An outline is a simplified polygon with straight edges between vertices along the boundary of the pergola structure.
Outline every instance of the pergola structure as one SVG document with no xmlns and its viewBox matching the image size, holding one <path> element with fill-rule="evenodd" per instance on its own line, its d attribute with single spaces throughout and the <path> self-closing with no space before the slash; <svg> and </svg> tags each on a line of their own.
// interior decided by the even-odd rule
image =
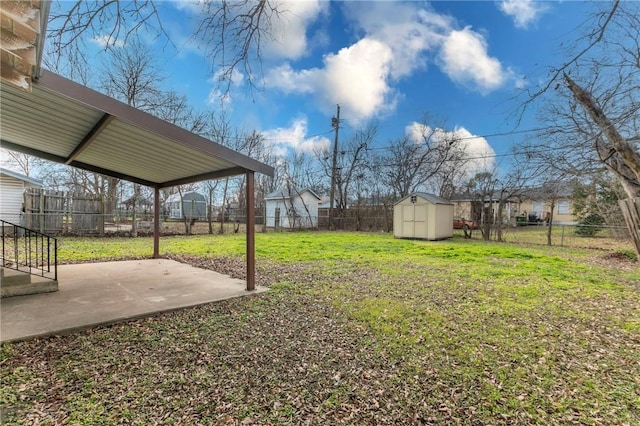
<svg viewBox="0 0 640 426">
<path fill-rule="evenodd" d="M 40 67 L 49 8 L 49 0 L 0 1 L 1 44 L 0 123 L 0 147 L 90 171 L 126 180 L 153 188 L 155 193 L 153 258 L 159 258 L 160 208 L 159 189 L 189 183 L 246 174 L 246 226 L 247 290 L 255 290 L 255 217 L 254 176 L 256 172 L 273 176 L 273 168 L 246 156 L 51 72 L 42 71 Z"/>
<path fill-rule="evenodd" d="M 154 214 L 154 258 L 159 257 L 160 205 L 159 189 L 200 181 L 246 174 L 247 260 L 247 290 L 255 289 L 255 258 L 254 239 L 255 217 L 254 176 L 256 172 L 273 176 L 273 168 L 246 156 L 51 72 L 43 71 L 38 79 L 32 82 L 31 93 L 3 81 L 0 87 L 0 141 L 2 147 L 82 169 L 145 185 L 155 190 Z"/>
</svg>

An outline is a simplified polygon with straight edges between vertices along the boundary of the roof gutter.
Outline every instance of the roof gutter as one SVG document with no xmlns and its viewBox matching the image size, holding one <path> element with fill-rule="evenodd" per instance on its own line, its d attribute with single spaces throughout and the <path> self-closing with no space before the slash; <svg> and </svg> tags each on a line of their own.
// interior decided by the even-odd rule
<svg viewBox="0 0 640 426">
<path fill-rule="evenodd" d="M 40 11 L 40 29 L 36 46 L 36 62 L 33 68 L 32 80 L 37 81 L 40 77 L 42 70 L 42 66 L 41 66 L 44 50 L 46 38 L 46 34 L 51 4 L 51 0 L 43 0 L 41 4 Z"/>
</svg>

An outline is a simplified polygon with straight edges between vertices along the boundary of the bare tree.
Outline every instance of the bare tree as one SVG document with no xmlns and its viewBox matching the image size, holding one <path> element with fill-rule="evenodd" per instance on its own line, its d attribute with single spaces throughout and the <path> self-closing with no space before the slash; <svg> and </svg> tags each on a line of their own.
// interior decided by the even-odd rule
<svg viewBox="0 0 640 426">
<path fill-rule="evenodd" d="M 572 186 L 573 192 L 573 202 L 574 214 L 580 222 L 589 221 L 590 216 L 600 218 L 608 225 L 613 226 L 619 225 L 624 222 L 624 218 L 618 204 L 619 200 L 624 199 L 625 194 L 618 180 L 605 170 L 600 173 L 591 175 L 587 181 L 583 179 L 574 181 Z"/>
<path fill-rule="evenodd" d="M 325 177 L 323 173 L 319 173 L 318 165 L 316 156 L 305 152 L 301 152 L 297 151 L 292 153 L 289 157 L 281 162 L 281 176 L 283 176 L 285 182 L 290 180 L 299 188 L 308 188 L 319 194 L 324 192 L 327 187 Z"/>
<path fill-rule="evenodd" d="M 335 208 L 338 216 L 344 218 L 345 211 L 348 207 L 350 200 L 352 186 L 357 176 L 363 173 L 368 167 L 370 152 L 368 148 L 374 143 L 377 131 L 377 125 L 371 124 L 364 128 L 357 130 L 340 151 L 337 160 L 335 170 L 335 193 L 336 191 Z M 327 150 L 321 152 L 317 152 L 316 155 L 327 177 L 331 177 L 333 168 Z"/>
<path fill-rule="evenodd" d="M 26 154 L 12 151 L 4 149 L 2 149 L 2 164 L 17 169 L 26 176 L 31 176 L 35 165 L 37 167 L 42 165 L 45 161 L 36 157 Z"/>
<path fill-rule="evenodd" d="M 307 188 L 300 188 L 291 180 L 287 180 L 283 192 L 283 200 L 286 208 L 286 212 L 290 229 L 299 229 L 307 227 L 313 227 L 316 222 L 308 204 L 304 199 L 303 194 Z M 302 207 L 302 212 L 298 207 Z"/>
<path fill-rule="evenodd" d="M 440 182 L 441 186 L 438 192 L 444 194 L 451 192 L 454 180 L 464 167 L 466 160 L 464 149 L 459 138 L 452 132 L 447 132 L 439 128 L 430 127 L 425 124 L 421 126 L 421 134 L 418 141 L 406 136 L 392 142 L 387 153 L 378 157 L 376 161 L 377 167 L 386 183 L 394 192 L 400 198 L 425 187 L 430 183 Z"/>
<path fill-rule="evenodd" d="M 289 13 L 279 2 L 270 0 L 202 0 L 198 3 L 199 9 L 198 22 L 192 35 L 193 42 L 198 42 L 211 61 L 211 66 L 222 83 L 229 85 L 236 72 L 242 72 L 252 88 L 260 79 L 262 54 L 262 45 L 272 37 L 273 21 L 281 19 L 282 14 Z M 58 66 L 63 58 L 70 63 L 72 69 L 84 69 L 88 61 L 84 54 L 84 44 L 90 39 L 99 37 L 106 50 L 125 45 L 137 37 L 138 33 L 144 32 L 164 42 L 167 47 L 174 45 L 165 27 L 154 0 L 104 0 L 90 1 L 76 0 L 72 3 L 55 4 L 52 10 L 48 27 L 48 41 L 55 58 L 52 63 Z M 258 70 L 253 68 L 258 63 Z"/>
<path fill-rule="evenodd" d="M 583 27 L 583 35 L 575 41 L 564 64 L 551 70 L 550 78 L 524 103 L 525 107 L 544 95 L 557 94 L 552 100 L 552 109 L 556 114 L 548 116 L 558 134 L 563 134 L 576 143 L 572 146 L 598 161 L 619 181 L 629 199 L 619 202 L 637 252 L 640 254 L 640 116 L 640 92 L 638 84 L 640 77 L 640 5 L 636 2 L 623 2 L 616 0 L 609 3 L 594 3 L 596 11 Z M 576 157 L 575 152 L 561 149 L 563 145 L 558 145 L 558 153 L 569 158 Z"/>
<path fill-rule="evenodd" d="M 160 84 L 165 78 L 150 51 L 137 39 L 133 39 L 125 46 L 111 49 L 102 65 L 100 87 L 105 94 L 121 100 L 129 105 L 144 111 L 155 111 L 163 102 L 159 102 L 159 98 L 163 95 Z"/>
<path fill-rule="evenodd" d="M 159 84 L 162 78 L 158 68 L 148 50 L 144 48 L 137 39 L 132 39 L 128 46 L 110 50 L 110 54 L 107 61 L 102 66 L 104 79 L 101 79 L 101 90 L 110 96 L 121 100 L 129 105 L 152 113 L 155 105 L 162 94 Z M 131 237 L 137 236 L 137 202 L 141 194 L 140 184 L 133 184 L 133 194 L 131 198 L 132 220 Z M 108 177 L 107 199 L 109 203 L 109 212 L 111 212 L 115 204 L 115 190 L 120 180 L 116 178 Z"/>
<path fill-rule="evenodd" d="M 474 201 L 482 206 L 482 210 L 480 220 L 481 224 L 480 228 L 485 241 L 491 240 L 491 232 L 494 221 L 494 205 L 495 205 L 497 190 L 500 186 L 499 180 L 497 176 L 497 170 L 492 172 L 487 171 L 476 174 L 467 184 L 467 192 L 472 195 Z"/>
</svg>

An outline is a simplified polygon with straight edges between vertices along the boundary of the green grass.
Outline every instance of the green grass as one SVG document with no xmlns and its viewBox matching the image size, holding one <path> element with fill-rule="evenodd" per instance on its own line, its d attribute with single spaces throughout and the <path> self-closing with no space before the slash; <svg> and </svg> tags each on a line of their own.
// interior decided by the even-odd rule
<svg viewBox="0 0 640 426">
<path fill-rule="evenodd" d="M 153 423 L 170 424 L 224 424 L 251 420 L 256 424 L 338 423 L 349 424 L 640 424 L 640 267 L 630 259 L 605 259 L 601 251 L 516 246 L 458 238 L 436 242 L 399 240 L 382 233 L 273 233 L 256 235 L 258 279 L 273 289 L 260 296 L 214 304 L 64 337 L 2 345 L 1 356 L 2 387 L 0 401 L 5 422 L 27 425 L 27 418 L 52 423 L 67 421 L 77 424 Z M 150 256 L 152 239 L 61 239 L 60 260 L 68 262 Z M 243 234 L 162 238 L 162 254 L 235 259 L 244 256 L 245 242 Z"/>
</svg>

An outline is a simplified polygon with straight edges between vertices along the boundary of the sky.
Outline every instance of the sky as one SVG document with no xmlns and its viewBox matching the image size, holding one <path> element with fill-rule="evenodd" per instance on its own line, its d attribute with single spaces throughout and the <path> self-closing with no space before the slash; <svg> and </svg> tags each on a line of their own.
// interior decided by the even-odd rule
<svg viewBox="0 0 640 426">
<path fill-rule="evenodd" d="M 273 38 L 264 42 L 261 73 L 254 76 L 261 89 L 250 90 L 245 74 L 235 73 L 229 93 L 221 93 L 216 75 L 201 46 L 190 37 L 201 9 L 196 1 L 160 1 L 158 10 L 177 49 L 170 49 L 149 38 L 149 47 L 155 51 L 168 77 L 163 84 L 187 97 L 196 110 L 223 110 L 235 125 L 241 128 L 261 131 L 276 153 L 284 155 L 293 151 L 311 152 L 315 149 L 331 146 L 334 135 L 331 122 L 339 103 L 341 109 L 340 140 L 343 144 L 358 129 L 370 123 L 378 123 L 376 147 L 382 150 L 394 139 L 419 134 L 423 126 L 441 128 L 462 138 L 471 157 L 486 157 L 483 163 L 504 162 L 512 148 L 534 135 L 533 130 L 544 126 L 534 106 L 518 121 L 522 90 L 533 90 L 545 80 L 550 68 L 563 62 L 562 45 L 577 37 L 574 29 L 588 17 L 589 5 L 581 1 L 535 2 L 530 0 L 429 2 L 361 1 L 334 2 L 315 0 L 279 1 L 284 12 L 273 27 Z M 106 37 L 94 36 L 90 42 L 97 47 L 103 47 Z"/>
</svg>

